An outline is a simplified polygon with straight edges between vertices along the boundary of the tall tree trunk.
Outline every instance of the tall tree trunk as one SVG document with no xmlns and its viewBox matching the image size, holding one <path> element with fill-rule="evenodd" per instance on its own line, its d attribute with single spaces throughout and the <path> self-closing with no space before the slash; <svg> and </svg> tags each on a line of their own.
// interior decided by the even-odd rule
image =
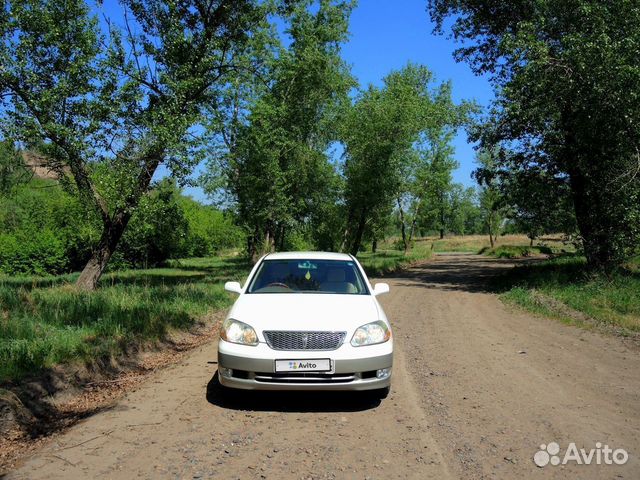
<svg viewBox="0 0 640 480">
<path fill-rule="evenodd" d="M 355 214 L 353 209 L 349 209 L 349 213 L 347 218 L 347 222 L 344 230 L 340 247 L 339 251 L 344 253 L 347 249 L 347 246 L 350 234 L 350 228 L 354 220 Z"/>
<path fill-rule="evenodd" d="M 411 244 L 412 241 L 414 236 L 415 231 L 415 227 L 416 225 L 420 207 L 421 206 L 422 198 L 419 198 L 414 212 L 410 230 L 409 237 L 409 243 Z"/>
<path fill-rule="evenodd" d="M 417 220 L 415 218 L 412 220 L 411 227 L 409 233 L 408 241 L 411 245 L 411 243 L 414 237 L 415 232 L 415 228 Z"/>
<path fill-rule="evenodd" d="M 255 241 L 255 234 L 250 234 L 248 235 L 247 236 L 247 253 L 252 262 L 255 263 L 257 254 L 256 250 Z"/>
<path fill-rule="evenodd" d="M 492 228 L 493 226 L 493 212 L 491 212 L 489 216 L 488 229 L 489 236 L 491 248 L 493 249 L 495 245 Z"/>
<path fill-rule="evenodd" d="M 80 290 L 92 291 L 96 289 L 97 285 L 125 230 L 134 211 L 137 207 L 142 196 L 147 192 L 153 176 L 164 154 L 164 148 L 150 149 L 141 160 L 145 164 L 138 176 L 134 189 L 127 197 L 123 206 L 117 210 L 111 219 L 107 215 L 103 215 L 103 231 L 97 247 L 92 253 L 91 257 L 78 278 L 76 285 Z"/>
<path fill-rule="evenodd" d="M 256 225 L 252 234 L 247 237 L 247 250 L 249 257 L 254 264 L 256 263 L 259 257 L 259 246 L 258 248 L 260 233 L 261 229 L 260 226 Z"/>
<path fill-rule="evenodd" d="M 606 196 L 611 192 L 607 192 L 603 185 L 607 185 L 609 179 L 600 178 L 596 170 L 585 176 L 587 169 L 580 166 L 580 158 L 585 156 L 584 152 L 580 152 L 578 143 L 575 138 L 571 121 L 572 112 L 569 105 L 562 110 L 561 122 L 564 128 L 564 142 L 567 171 L 569 175 L 569 179 L 577 224 L 582 240 L 584 252 L 589 267 L 594 270 L 602 270 L 609 271 L 615 267 L 616 259 L 613 242 L 607 232 L 607 219 L 610 214 L 603 206 L 607 201 Z"/>
<path fill-rule="evenodd" d="M 340 252 L 345 252 L 347 247 L 348 238 L 350 233 L 349 226 L 347 225 L 344 230 L 342 237 L 342 240 L 339 249 Z"/>
<path fill-rule="evenodd" d="M 372 253 L 374 253 L 374 255 L 377 251 L 377 240 L 374 236 L 372 243 Z"/>
<path fill-rule="evenodd" d="M 599 203 L 600 199 L 598 193 L 589 194 L 589 190 L 588 181 L 579 169 L 575 168 L 570 171 L 569 175 L 576 218 L 577 225 L 583 240 L 582 242 L 585 256 L 590 269 L 610 271 L 614 266 L 615 262 L 610 239 L 598 227 L 596 223 L 599 216 L 596 212 L 601 210 Z"/>
<path fill-rule="evenodd" d="M 282 251 L 284 250 L 286 229 L 285 225 L 282 225 L 279 230 L 279 236 L 277 246 L 277 250 Z"/>
<path fill-rule="evenodd" d="M 265 229 L 263 248 L 263 253 L 268 253 L 273 251 L 275 246 L 274 241 L 274 236 L 270 226 Z"/>
<path fill-rule="evenodd" d="M 103 231 L 99 243 L 81 273 L 76 283 L 77 287 L 82 290 L 89 291 L 95 290 L 99 280 L 115 250 L 123 234 L 132 214 L 123 213 L 114 220 L 103 226 Z"/>
<path fill-rule="evenodd" d="M 408 245 L 406 233 L 405 221 L 404 212 L 401 203 L 400 199 L 398 196 L 397 201 L 401 222 L 401 232 L 404 250 L 405 255 L 406 254 L 408 249 Z"/>
<path fill-rule="evenodd" d="M 444 200 L 445 199 L 441 198 L 440 217 L 440 239 L 444 239 L 445 231 L 445 210 L 443 204 L 444 204 Z"/>
<path fill-rule="evenodd" d="M 351 247 L 350 252 L 353 256 L 357 256 L 358 251 L 359 251 L 366 224 L 366 215 L 367 213 L 365 208 L 362 209 L 358 222 L 358 225 L 354 239 Z"/>
</svg>

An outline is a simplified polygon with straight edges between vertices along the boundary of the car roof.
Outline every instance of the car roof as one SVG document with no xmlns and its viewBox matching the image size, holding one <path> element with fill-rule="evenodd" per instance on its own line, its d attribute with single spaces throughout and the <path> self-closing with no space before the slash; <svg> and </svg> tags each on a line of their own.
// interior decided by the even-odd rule
<svg viewBox="0 0 640 480">
<path fill-rule="evenodd" d="M 281 252 L 271 253 L 266 256 L 264 260 L 284 260 L 293 259 L 326 260 L 353 260 L 350 255 L 343 253 L 330 252 L 308 251 L 295 251 L 293 252 Z"/>
</svg>

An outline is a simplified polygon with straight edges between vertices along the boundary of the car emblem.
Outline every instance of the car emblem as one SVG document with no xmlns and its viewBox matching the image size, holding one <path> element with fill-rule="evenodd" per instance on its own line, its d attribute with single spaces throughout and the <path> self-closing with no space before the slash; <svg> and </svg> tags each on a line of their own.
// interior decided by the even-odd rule
<svg viewBox="0 0 640 480">
<path fill-rule="evenodd" d="M 302 342 L 302 348 L 305 349 L 307 348 L 308 342 L 308 336 L 307 334 L 303 334 L 301 338 Z"/>
</svg>

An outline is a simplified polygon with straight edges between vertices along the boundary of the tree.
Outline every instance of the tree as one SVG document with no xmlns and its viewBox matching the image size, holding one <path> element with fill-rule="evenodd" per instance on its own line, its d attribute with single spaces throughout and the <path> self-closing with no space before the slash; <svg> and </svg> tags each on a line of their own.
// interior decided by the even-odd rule
<svg viewBox="0 0 640 480">
<path fill-rule="evenodd" d="M 5 101 L 6 128 L 25 145 L 36 147 L 68 187 L 98 212 L 102 223 L 101 237 L 77 282 L 79 288 L 93 290 L 96 285 L 159 166 L 164 163 L 175 174 L 186 174 L 197 160 L 192 139 L 204 105 L 214 103 L 229 73 L 238 66 L 233 61 L 245 44 L 252 41 L 252 32 L 264 26 L 268 4 L 249 0 L 187 0 L 179 2 L 156 0 L 122 0 L 124 29 L 120 30 L 113 21 L 99 22 L 82 0 L 21 0 L 12 2 L 0 12 L 0 93 Z M 112 172 L 116 181 L 112 186 L 118 193 L 111 204 L 104 199 L 109 194 L 94 180 L 93 170 L 100 165 Z"/>
<path fill-rule="evenodd" d="M 15 148 L 14 143 L 8 140 L 0 141 L 0 195 L 7 195 L 17 185 L 28 181 L 33 175 L 28 171 L 22 158 Z"/>
<path fill-rule="evenodd" d="M 549 177 L 567 177 L 576 218 L 588 264 L 591 268 L 609 270 L 619 265 L 637 248 L 640 226 L 640 109 L 638 86 L 640 82 L 640 5 L 633 1 L 604 2 L 593 0 L 542 1 L 526 0 L 515 2 L 492 0 L 430 0 L 429 9 L 439 32 L 448 17 L 454 17 L 452 31 L 455 38 L 466 43 L 456 52 L 456 58 L 467 60 L 477 73 L 490 72 L 497 91 L 497 98 L 488 119 L 488 128 L 483 128 L 475 137 L 487 147 L 502 144 L 514 151 L 518 169 L 542 168 Z"/>
<path fill-rule="evenodd" d="M 495 148 L 492 150 L 482 149 L 478 151 L 476 159 L 480 167 L 473 174 L 477 181 L 480 187 L 479 196 L 479 204 L 485 227 L 489 237 L 491 248 L 493 248 L 504 222 L 508 207 L 507 206 L 506 198 L 502 192 L 501 185 L 501 178 L 499 174 L 498 164 L 500 151 Z"/>
<path fill-rule="evenodd" d="M 438 130 L 444 125 L 459 125 L 467 106 L 454 106 L 450 96 L 450 85 L 446 83 L 433 87 L 433 74 L 424 66 L 409 64 L 401 70 L 390 73 L 384 80 L 383 88 L 370 87 L 359 94 L 353 106 L 349 111 L 342 126 L 342 137 L 345 147 L 344 175 L 345 179 L 345 200 L 347 211 L 347 218 L 341 249 L 357 254 L 366 230 L 375 226 L 373 222 L 379 213 L 385 211 L 393 202 L 398 205 L 405 249 L 408 245 L 404 215 L 404 197 L 411 182 L 406 179 L 415 178 L 415 155 L 413 148 L 423 134 L 430 130 Z"/>
<path fill-rule="evenodd" d="M 188 223 L 177 201 L 180 192 L 171 181 L 166 178 L 141 198 L 138 206 L 118 246 L 117 252 L 123 255 L 129 267 L 146 268 L 157 265 L 164 260 L 181 255 L 181 244 L 188 232 Z"/>
<path fill-rule="evenodd" d="M 327 155 L 327 149 L 336 136 L 336 117 L 354 84 L 348 68 L 340 56 L 341 45 L 347 38 L 349 18 L 354 2 L 322 0 L 317 2 L 303 2 L 290 10 L 286 18 L 289 24 L 287 31 L 292 41 L 288 47 L 279 46 L 264 73 L 265 86 L 257 90 L 244 90 L 251 98 L 246 106 L 248 113 L 244 120 L 233 109 L 227 120 L 226 150 L 222 156 L 222 167 L 213 166 L 226 176 L 226 185 L 237 210 L 239 220 L 248 230 L 248 253 L 254 258 L 261 252 L 285 248 L 287 233 L 304 230 L 314 223 L 320 231 L 325 228 L 317 223 L 323 212 L 328 213 L 337 200 L 339 178 Z M 242 101 L 236 96 L 236 105 Z"/>
<path fill-rule="evenodd" d="M 183 257 L 198 257 L 214 255 L 227 248 L 237 248 L 243 245 L 244 238 L 242 229 L 235 224 L 235 220 L 230 213 L 222 211 L 211 205 L 205 205 L 189 197 L 182 195 L 178 198 L 178 203 L 188 223 L 188 232 L 182 243 Z"/>
<path fill-rule="evenodd" d="M 571 235 L 576 232 L 576 225 L 570 187 L 567 177 L 558 177 L 550 175 L 542 169 L 531 168 L 524 171 L 509 170 L 505 179 L 503 192 L 512 208 L 512 214 L 518 230 L 526 234 L 531 239 L 531 245 L 536 238 L 546 233 L 563 233 Z"/>
<path fill-rule="evenodd" d="M 448 221 L 451 211 L 450 195 L 453 187 L 452 180 L 452 172 L 459 164 L 454 160 L 453 155 L 455 151 L 451 143 L 456 130 L 451 127 L 434 132 L 429 138 L 429 142 L 423 152 L 424 171 L 421 176 L 424 180 L 424 194 L 426 206 L 423 208 L 422 221 L 423 226 L 429 225 L 430 229 L 439 230 L 440 239 L 444 238 L 448 225 Z"/>
<path fill-rule="evenodd" d="M 465 235 L 469 234 L 480 233 L 482 229 L 481 220 L 481 212 L 479 208 L 476 189 L 472 187 L 465 188 L 462 184 L 457 183 L 453 183 L 449 191 L 447 200 L 448 208 L 447 207 L 448 214 L 446 223 L 447 229 L 456 235 Z"/>
</svg>

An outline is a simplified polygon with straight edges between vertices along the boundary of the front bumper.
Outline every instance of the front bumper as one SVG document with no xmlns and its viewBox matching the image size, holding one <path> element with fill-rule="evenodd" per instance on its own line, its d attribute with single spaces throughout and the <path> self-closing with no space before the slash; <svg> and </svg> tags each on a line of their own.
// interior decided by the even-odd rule
<svg viewBox="0 0 640 480">
<path fill-rule="evenodd" d="M 380 389 L 390 386 L 393 351 L 392 340 L 379 345 L 356 347 L 346 344 L 335 350 L 329 351 L 284 351 L 274 350 L 262 343 L 254 347 L 235 344 L 220 340 L 218 346 L 218 369 L 232 369 L 231 376 L 219 375 L 220 384 L 227 387 L 250 390 L 350 390 L 354 391 Z M 294 359 L 298 360 L 330 358 L 333 367 L 331 373 L 295 372 L 275 372 L 275 359 Z M 389 368 L 389 374 L 384 378 L 376 378 L 376 371 Z"/>
</svg>

